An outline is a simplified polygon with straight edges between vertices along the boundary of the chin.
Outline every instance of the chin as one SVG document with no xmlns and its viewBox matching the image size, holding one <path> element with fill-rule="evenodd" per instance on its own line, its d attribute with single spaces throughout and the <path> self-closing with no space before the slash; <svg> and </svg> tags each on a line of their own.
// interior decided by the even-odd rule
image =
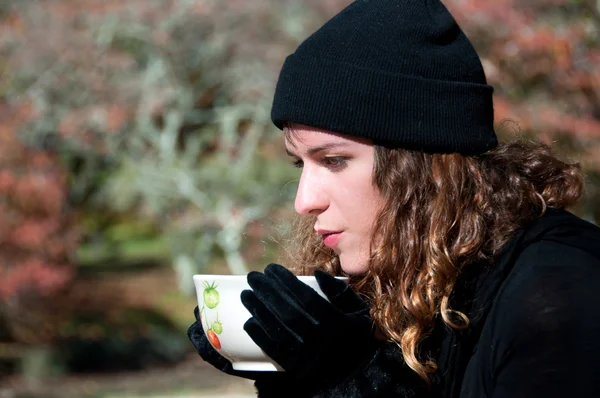
<svg viewBox="0 0 600 398">
<path fill-rule="evenodd" d="M 349 258 L 343 258 L 346 256 L 340 256 L 340 265 L 342 269 L 346 274 L 351 275 L 360 275 L 366 273 L 368 269 L 368 266 L 365 261 L 357 261 L 356 257 Z"/>
</svg>

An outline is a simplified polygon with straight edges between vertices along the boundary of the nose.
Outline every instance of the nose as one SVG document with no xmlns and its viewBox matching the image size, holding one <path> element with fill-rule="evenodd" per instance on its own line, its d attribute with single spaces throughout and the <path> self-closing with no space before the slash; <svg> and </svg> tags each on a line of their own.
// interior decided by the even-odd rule
<svg viewBox="0 0 600 398">
<path fill-rule="evenodd" d="M 300 215 L 318 215 L 325 211 L 329 205 L 329 200 L 325 191 L 323 190 L 324 186 L 316 174 L 312 172 L 305 166 L 302 173 L 295 200 L 295 210 Z"/>
</svg>

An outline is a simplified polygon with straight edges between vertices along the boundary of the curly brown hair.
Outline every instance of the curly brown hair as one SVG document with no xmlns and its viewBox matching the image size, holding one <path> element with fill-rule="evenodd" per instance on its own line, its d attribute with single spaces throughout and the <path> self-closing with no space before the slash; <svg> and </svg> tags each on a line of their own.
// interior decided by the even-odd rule
<svg viewBox="0 0 600 398">
<path fill-rule="evenodd" d="M 580 166 L 559 160 L 547 145 L 534 141 L 519 140 L 500 144 L 494 149 L 478 156 L 465 156 L 458 154 L 434 154 L 376 146 L 373 179 L 385 202 L 375 222 L 367 274 L 350 277 L 351 286 L 372 303 L 371 315 L 382 334 L 401 348 L 405 362 L 425 381 L 437 370 L 437 365 L 429 359 L 419 357 L 419 346 L 431 330 L 438 316 L 452 328 L 465 328 L 470 324 L 467 316 L 449 307 L 449 299 L 460 271 L 468 264 L 483 261 L 492 262 L 494 257 L 521 225 L 544 214 L 546 207 L 563 208 L 573 205 L 583 192 L 583 178 Z M 324 269 L 336 275 L 343 274 L 337 257 L 314 232 L 315 217 L 300 217 L 294 222 L 292 239 L 286 251 L 287 263 L 296 274 L 309 275 L 316 269 Z"/>
</svg>

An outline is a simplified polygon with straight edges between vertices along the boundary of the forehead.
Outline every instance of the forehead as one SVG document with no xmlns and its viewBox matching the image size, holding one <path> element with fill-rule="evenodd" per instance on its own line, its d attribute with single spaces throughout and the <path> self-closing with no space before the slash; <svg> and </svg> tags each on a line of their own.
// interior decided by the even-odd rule
<svg viewBox="0 0 600 398">
<path fill-rule="evenodd" d="M 338 147 L 357 148 L 367 146 L 372 146 L 371 141 L 367 139 L 354 137 L 317 128 L 296 124 L 284 127 L 285 147 L 298 149 L 314 147 L 333 146 Z"/>
</svg>

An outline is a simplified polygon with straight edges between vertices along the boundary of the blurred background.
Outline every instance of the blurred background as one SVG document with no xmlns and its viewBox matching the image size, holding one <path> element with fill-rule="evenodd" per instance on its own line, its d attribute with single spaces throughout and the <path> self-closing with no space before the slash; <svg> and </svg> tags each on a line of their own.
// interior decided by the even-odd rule
<svg viewBox="0 0 600 398">
<path fill-rule="evenodd" d="M 277 259 L 293 213 L 292 202 L 299 173 L 284 158 L 281 133 L 269 122 L 270 103 L 281 63 L 303 39 L 351 1 L 345 0 L 0 0 L 0 398 L 19 397 L 252 396 L 251 382 L 222 375 L 199 359 L 186 335 L 196 303 L 192 273 L 245 273 Z M 445 0 L 479 52 L 490 83 L 495 86 L 496 117 L 504 141 L 519 136 L 534 137 L 553 145 L 560 154 L 583 165 L 587 176 L 587 196 L 573 212 L 593 222 L 600 219 L 600 0 Z"/>
</svg>

